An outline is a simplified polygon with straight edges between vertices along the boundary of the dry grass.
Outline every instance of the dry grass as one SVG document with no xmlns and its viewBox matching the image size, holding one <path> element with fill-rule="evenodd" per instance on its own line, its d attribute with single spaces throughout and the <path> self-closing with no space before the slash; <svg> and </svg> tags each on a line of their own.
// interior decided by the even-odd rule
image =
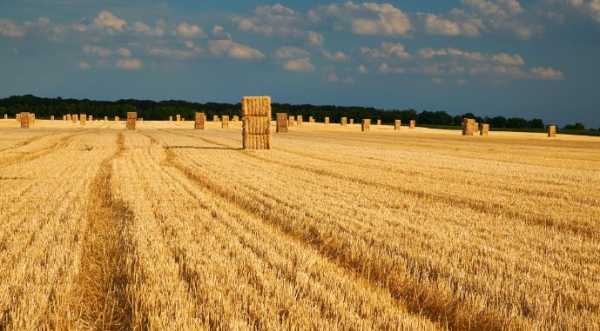
<svg viewBox="0 0 600 331">
<path fill-rule="evenodd" d="M 149 122 L 134 131 L 124 131 L 121 123 L 94 121 L 84 127 L 67 122 L 38 120 L 36 126 L 24 131 L 14 119 L 0 121 L 0 276 L 0 330 L 107 330 L 356 329 L 415 330 L 600 329 L 600 192 L 600 138 L 561 135 L 551 140 L 540 134 L 497 132 L 486 138 L 463 139 L 460 132 L 419 128 L 395 131 L 393 125 L 373 126 L 368 136 L 347 127 L 312 124 L 275 137 L 271 152 L 240 151 L 240 128 L 220 129 L 221 123 L 206 122 L 206 131 L 193 131 L 194 123 Z"/>
</svg>

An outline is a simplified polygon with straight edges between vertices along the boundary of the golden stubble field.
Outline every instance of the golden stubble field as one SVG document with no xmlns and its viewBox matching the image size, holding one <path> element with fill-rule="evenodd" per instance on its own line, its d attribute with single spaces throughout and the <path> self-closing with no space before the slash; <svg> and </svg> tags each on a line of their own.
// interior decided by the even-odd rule
<svg viewBox="0 0 600 331">
<path fill-rule="evenodd" d="M 193 122 L 140 122 L 136 131 L 124 131 L 124 123 L 96 121 L 83 126 L 67 122 L 37 120 L 32 129 L 21 129 L 14 119 L 0 121 L 0 330 L 133 330 L 249 330 L 305 330 L 572 329 L 600 329 L 600 138 L 564 136 L 549 140 L 543 134 L 493 133 L 488 137 L 461 137 L 459 132 L 419 128 L 394 132 L 391 126 L 372 125 L 369 133 L 361 133 L 358 126 L 311 124 L 290 128 L 290 133 L 274 135 L 272 151 L 241 151 L 240 123 L 221 129 L 217 123 L 207 122 L 207 130 L 193 130 Z"/>
</svg>

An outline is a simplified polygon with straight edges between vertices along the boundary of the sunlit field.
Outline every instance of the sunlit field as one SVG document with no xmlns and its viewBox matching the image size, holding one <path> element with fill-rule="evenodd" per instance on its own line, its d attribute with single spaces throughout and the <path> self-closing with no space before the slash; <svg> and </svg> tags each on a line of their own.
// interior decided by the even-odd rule
<svg viewBox="0 0 600 331">
<path fill-rule="evenodd" d="M 289 133 L 273 135 L 273 150 L 249 151 L 241 149 L 241 122 L 230 122 L 227 129 L 208 121 L 206 130 L 194 130 L 194 122 L 138 122 L 136 131 L 125 130 L 125 122 L 93 121 L 83 126 L 72 122 L 39 120 L 27 130 L 11 119 L 0 121 L 0 330 L 131 330 L 253 330 L 409 330 L 600 329 L 600 138 L 491 131 L 489 136 L 463 137 L 459 131 L 373 125 L 363 134 L 358 125 L 310 123 L 289 127 Z"/>
</svg>

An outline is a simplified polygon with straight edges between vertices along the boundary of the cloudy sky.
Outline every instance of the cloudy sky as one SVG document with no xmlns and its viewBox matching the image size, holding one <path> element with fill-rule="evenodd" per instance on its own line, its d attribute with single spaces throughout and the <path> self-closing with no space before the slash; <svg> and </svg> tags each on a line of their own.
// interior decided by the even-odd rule
<svg viewBox="0 0 600 331">
<path fill-rule="evenodd" d="M 237 102 L 242 95 L 272 95 L 276 102 L 372 106 L 386 108 L 413 108 L 419 110 L 446 110 L 455 114 L 470 112 L 485 115 L 536 117 L 560 123 L 580 121 L 600 128 L 600 63 L 600 0 L 414 0 L 379 2 L 292 1 L 266 2 L 250 0 L 162 1 L 142 0 L 1 0 L 0 8 L 0 97 L 21 94 L 103 99 L 136 98 Z"/>
</svg>

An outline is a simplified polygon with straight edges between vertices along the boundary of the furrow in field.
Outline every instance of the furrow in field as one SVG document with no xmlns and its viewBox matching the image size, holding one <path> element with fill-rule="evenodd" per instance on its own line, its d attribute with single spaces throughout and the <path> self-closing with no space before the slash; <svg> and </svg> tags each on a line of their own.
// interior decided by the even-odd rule
<svg viewBox="0 0 600 331">
<path fill-rule="evenodd" d="M 68 146 L 68 142 L 73 138 L 83 133 L 77 133 L 63 136 L 53 143 L 48 146 L 44 147 L 31 151 L 21 151 L 17 153 L 9 153 L 8 158 L 0 158 L 0 168 L 1 168 L 22 162 L 25 162 L 37 159 L 46 155 L 57 151 Z"/>
<path fill-rule="evenodd" d="M 162 199 L 154 200 L 152 208 L 163 229 L 163 234 L 171 244 L 185 275 L 196 291 L 196 297 L 204 302 L 203 307 L 220 312 L 213 315 L 231 314 L 231 307 L 243 307 L 242 311 L 232 319 L 245 321 L 250 326 L 269 329 L 278 328 L 290 328 L 344 329 L 352 326 L 361 329 L 397 329 L 401 327 L 428 329 L 434 326 L 397 308 L 388 294 L 358 279 L 344 275 L 348 272 L 322 259 L 310 248 L 233 205 L 202 186 L 197 186 L 171 164 L 167 151 L 163 162 L 154 162 L 162 166 L 154 171 L 147 161 L 144 167 L 154 176 L 140 180 L 156 195 L 160 195 Z M 300 259 L 306 259 L 307 254 L 319 264 L 306 270 L 306 274 L 298 271 L 294 264 Z M 169 205 L 176 196 L 185 207 L 178 214 L 169 213 Z M 220 302 L 217 307 L 206 304 L 213 302 L 225 293 L 234 293 L 239 292 L 229 300 Z M 212 328 L 227 328 L 228 318 L 219 317 L 213 320 Z M 194 221 L 182 224 L 181 216 Z M 163 192 L 164 184 L 171 182 L 168 189 Z M 293 292 L 301 297 L 288 297 Z M 262 301 L 261 306 L 254 305 L 255 301 Z M 220 283 L 214 284 L 215 279 L 221 279 Z"/>
</svg>

